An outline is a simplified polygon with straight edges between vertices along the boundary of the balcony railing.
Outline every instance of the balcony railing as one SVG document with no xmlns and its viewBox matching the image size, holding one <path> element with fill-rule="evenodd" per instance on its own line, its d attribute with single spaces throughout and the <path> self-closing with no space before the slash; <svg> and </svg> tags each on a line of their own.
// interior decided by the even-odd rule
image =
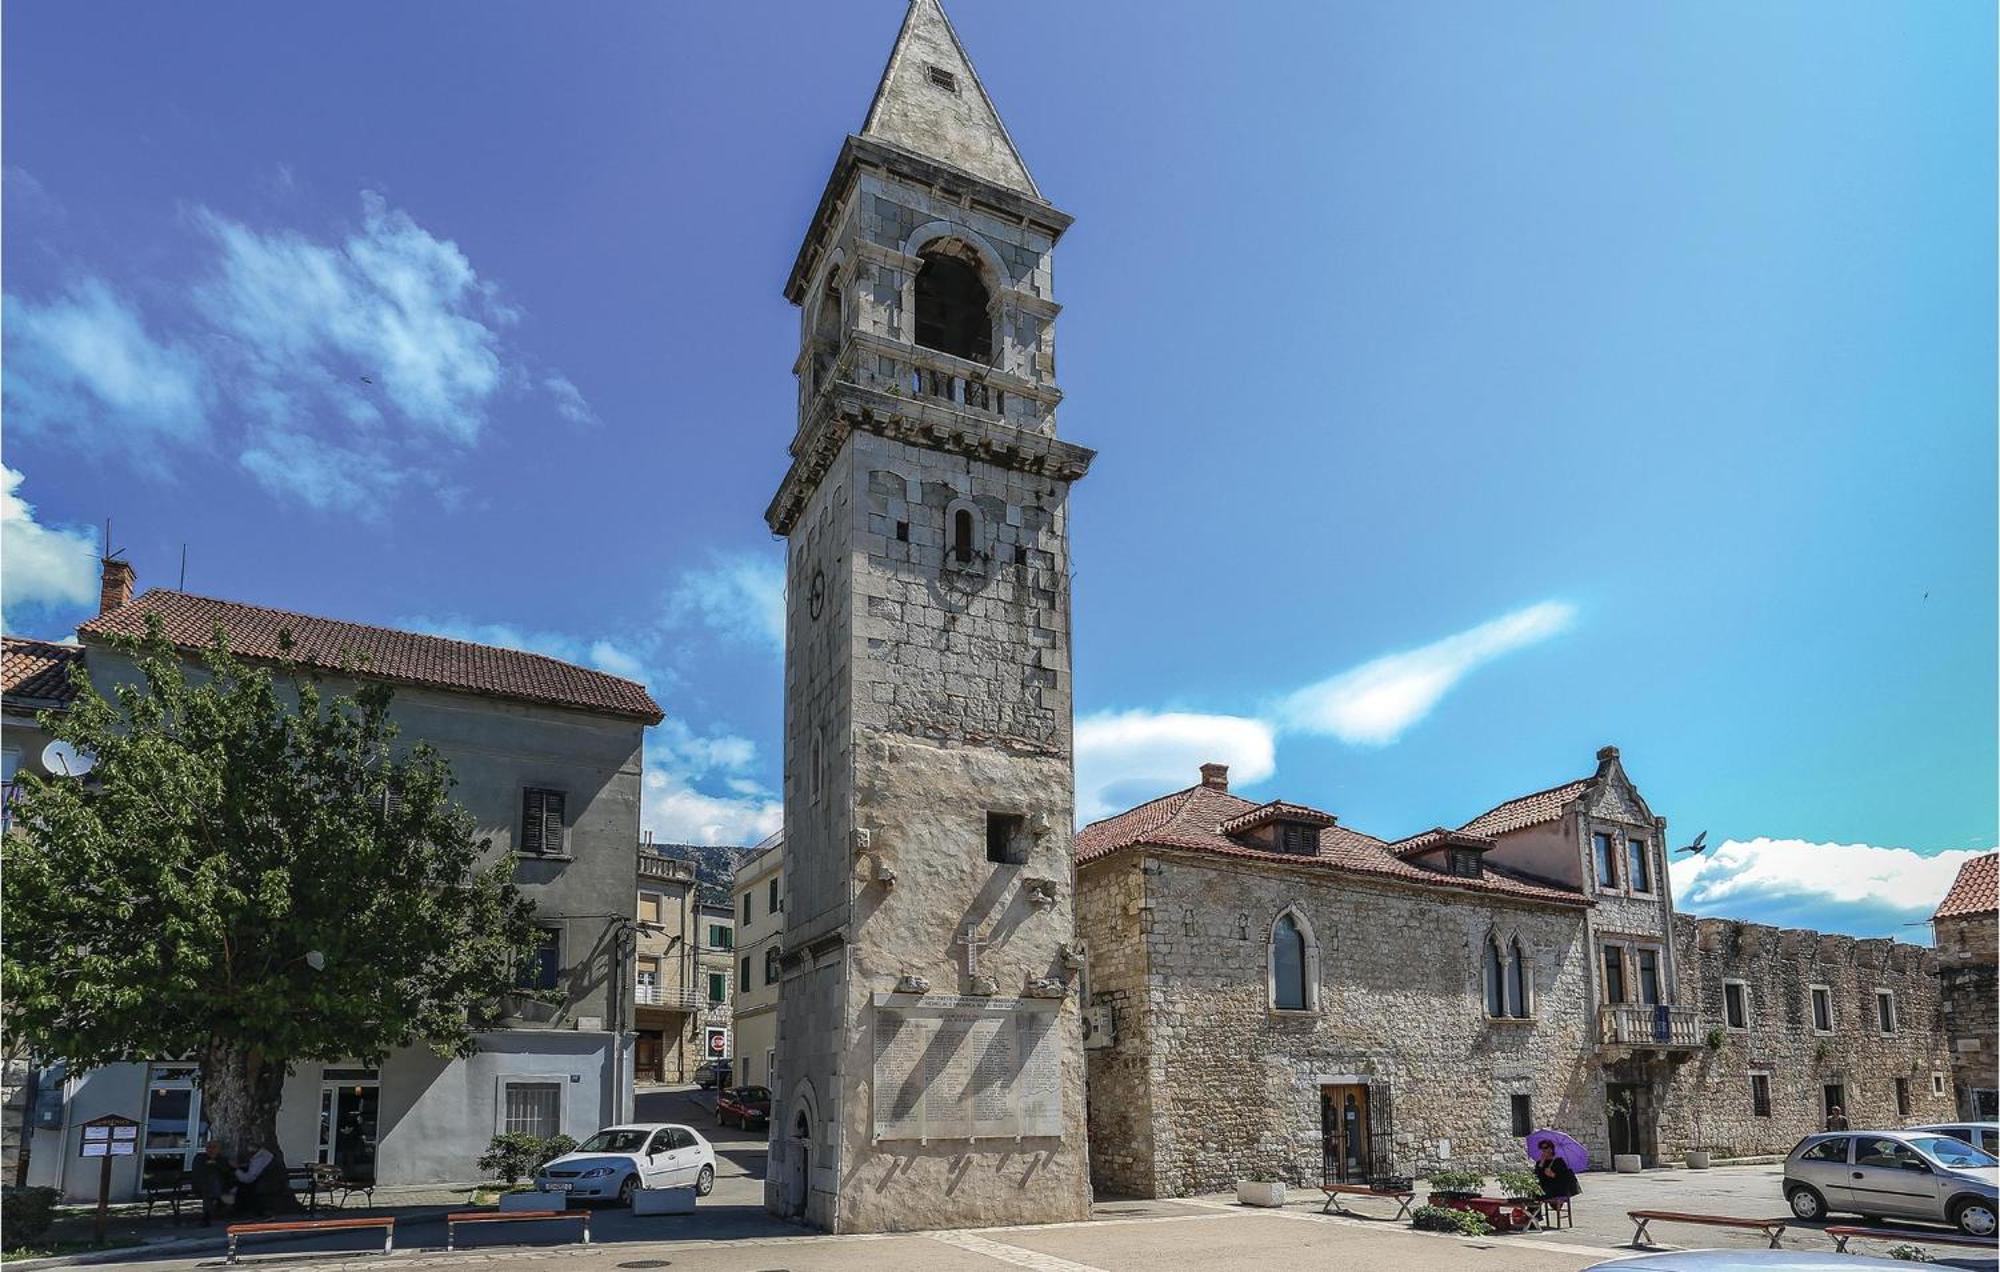
<svg viewBox="0 0 2000 1272">
<path fill-rule="evenodd" d="M 968 414 L 983 415 L 1029 429 L 1040 428 L 1062 394 L 1052 386 L 1037 384 L 1000 369 L 939 351 L 894 341 L 865 332 L 853 332 L 829 366 L 822 364 L 812 371 L 811 397 L 815 404 L 808 416 L 817 415 L 821 403 L 837 385 L 845 384 L 917 401 L 933 402 Z"/>
<path fill-rule="evenodd" d="M 685 988 L 675 988 L 643 983 L 635 986 L 635 1003 L 641 1005 L 662 1006 L 685 1010 L 692 1010 L 704 1005 L 704 998 L 697 990 Z"/>
<path fill-rule="evenodd" d="M 1600 1006 L 1600 1045 L 1664 1049 L 1691 1049 L 1703 1045 L 1701 1018 L 1696 1009 L 1661 1005 L 1620 1004 Z"/>
</svg>

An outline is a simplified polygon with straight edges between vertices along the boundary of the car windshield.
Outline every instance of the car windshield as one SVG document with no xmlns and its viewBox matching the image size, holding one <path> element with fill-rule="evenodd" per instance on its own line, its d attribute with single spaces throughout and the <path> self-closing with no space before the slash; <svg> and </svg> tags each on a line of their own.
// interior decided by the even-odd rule
<svg viewBox="0 0 2000 1272">
<path fill-rule="evenodd" d="M 608 1129 L 596 1133 L 581 1144 L 576 1151 L 587 1153 L 636 1153 L 641 1151 L 648 1134 L 645 1130 L 625 1129 Z"/>
<path fill-rule="evenodd" d="M 1982 1150 L 1964 1142 L 1947 1136 L 1913 1136 L 1909 1142 L 1924 1155 L 1945 1166 L 1953 1168 L 1982 1168 L 2000 1165 L 2000 1160 Z"/>
<path fill-rule="evenodd" d="M 771 1095 L 770 1091 L 763 1087 L 746 1087 L 740 1089 L 738 1093 L 742 1099 L 757 1101 L 768 1101 Z"/>
</svg>

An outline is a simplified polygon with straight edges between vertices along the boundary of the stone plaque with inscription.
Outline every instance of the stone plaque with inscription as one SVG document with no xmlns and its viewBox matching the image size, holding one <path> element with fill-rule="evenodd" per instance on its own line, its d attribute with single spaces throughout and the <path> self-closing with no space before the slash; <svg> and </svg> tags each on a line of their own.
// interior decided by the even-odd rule
<svg viewBox="0 0 2000 1272">
<path fill-rule="evenodd" d="M 1057 1037 L 1060 1003 L 1053 1000 L 876 994 L 874 1001 L 873 1125 L 876 1140 L 907 1140 L 1058 1137 L 1063 1133 L 1061 1054 Z"/>
</svg>

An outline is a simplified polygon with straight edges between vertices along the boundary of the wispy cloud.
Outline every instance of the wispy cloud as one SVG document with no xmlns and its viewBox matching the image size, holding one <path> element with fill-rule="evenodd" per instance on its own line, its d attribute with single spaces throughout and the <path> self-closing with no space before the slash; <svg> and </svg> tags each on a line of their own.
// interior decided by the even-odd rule
<svg viewBox="0 0 2000 1272">
<path fill-rule="evenodd" d="M 1554 637 L 1571 627 L 1576 615 L 1574 606 L 1553 600 L 1522 609 L 1416 649 L 1385 655 L 1289 694 L 1283 699 L 1277 715 L 1288 730 L 1331 735 L 1349 744 L 1379 746 L 1395 742 L 1408 729 L 1429 714 L 1445 696 L 1472 671 L 1504 655 Z"/>
<path fill-rule="evenodd" d="M 10 420 L 26 429 L 85 426 L 124 445 L 106 450 L 158 470 L 177 452 L 220 448 L 273 495 L 315 510 L 379 518 L 416 477 L 447 500 L 453 487 L 439 476 L 488 432 L 503 401 L 541 394 L 556 414 L 575 423 L 596 418 L 580 390 L 561 372 L 541 367 L 509 337 L 521 313 L 454 242 L 431 231 L 372 191 L 362 193 L 359 223 L 322 237 L 291 228 L 256 228 L 209 208 L 194 209 L 193 278 L 151 281 L 141 290 L 155 299 L 143 310 L 133 296 L 96 277 L 81 277 L 49 299 L 6 296 L 6 397 Z"/>
<path fill-rule="evenodd" d="M 1081 820 L 1096 819 L 1166 790 L 1192 785 L 1201 763 L 1214 762 L 1229 764 L 1232 784 L 1243 787 L 1269 777 L 1275 770 L 1274 731 L 1268 722 L 1250 717 L 1184 712 L 1130 711 L 1097 713 L 1078 719 L 1075 730 L 1077 812 Z"/>
<path fill-rule="evenodd" d="M 27 432 L 56 428 L 100 436 L 114 428 L 148 451 L 161 442 L 193 444 L 205 436 L 211 389 L 207 367 L 189 346 L 166 340 L 149 331 L 138 310 L 100 279 L 87 277 L 76 281 L 66 292 L 38 304 L 10 294 L 5 298 L 6 370 L 4 393 L 9 423 Z"/>
<path fill-rule="evenodd" d="M 97 550 L 89 530 L 42 525 L 36 518 L 33 507 L 20 496 L 23 474 L 11 468 L 0 467 L 0 621 L 8 631 L 16 631 L 22 614 L 64 606 L 89 606 L 97 596 Z"/>
<path fill-rule="evenodd" d="M 1677 858 L 1668 868 L 1677 907 L 1688 912 L 1710 912 L 1753 921 L 1920 941 L 1929 939 L 1922 925 L 1949 888 L 1961 866 L 1980 852 L 1955 850 L 1926 855 L 1909 849 L 1858 844 L 1819 843 L 1794 839 L 1758 838 L 1746 841 L 1726 840 L 1701 856 Z"/>
<path fill-rule="evenodd" d="M 644 777 L 642 824 L 659 841 L 751 845 L 780 828 L 784 822 L 782 800 L 764 794 L 709 795 L 697 790 L 671 771 L 648 764 Z"/>
<path fill-rule="evenodd" d="M 710 565 L 685 572 L 668 597 L 668 626 L 699 625 L 725 637 L 749 640 L 782 651 L 785 635 L 785 581 L 782 555 L 743 552 L 718 555 Z"/>
</svg>

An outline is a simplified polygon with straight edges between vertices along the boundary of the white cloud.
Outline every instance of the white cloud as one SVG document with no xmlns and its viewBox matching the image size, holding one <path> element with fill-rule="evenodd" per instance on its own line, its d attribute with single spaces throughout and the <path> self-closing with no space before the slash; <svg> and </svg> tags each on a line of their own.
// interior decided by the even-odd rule
<svg viewBox="0 0 2000 1272">
<path fill-rule="evenodd" d="M 601 421 L 580 390 L 569 378 L 559 373 L 552 373 L 541 379 L 541 386 L 550 396 L 557 414 L 573 425 L 584 426 L 597 426 Z"/>
<path fill-rule="evenodd" d="M 72 436 L 96 433 L 108 425 L 122 425 L 139 439 L 196 442 L 206 433 L 210 389 L 207 368 L 187 346 L 154 337 L 137 310 L 98 278 L 83 278 L 61 296 L 40 304 L 9 295 L 5 298 L 6 366 L 5 392 L 9 422 L 27 430 L 62 429 Z"/>
<path fill-rule="evenodd" d="M 258 229 L 202 207 L 191 217 L 201 236 L 191 277 L 151 283 L 135 292 L 151 297 L 145 308 L 99 278 L 84 277 L 50 299 L 5 298 L 8 420 L 27 429 L 88 430 L 104 452 L 155 469 L 178 450 L 205 460 L 219 447 L 272 495 L 318 511 L 380 518 L 396 494 L 421 488 L 450 505 L 458 489 L 444 476 L 460 452 L 479 443 L 502 402 L 546 393 L 557 415 L 573 423 L 592 423 L 596 415 L 576 385 L 558 370 L 539 368 L 506 334 L 521 316 L 455 243 L 430 231 L 371 191 L 362 193 L 359 224 L 317 238 L 290 228 Z"/>
<path fill-rule="evenodd" d="M 19 494 L 23 473 L 0 466 L 0 576 L 0 613 L 8 630 L 15 630 L 18 611 L 63 606 L 89 606 L 96 600 L 98 589 L 97 547 L 89 530 L 41 525 L 32 508 Z"/>
<path fill-rule="evenodd" d="M 1572 625 L 1577 611 L 1568 603 L 1552 601 L 1533 605 L 1419 648 L 1382 656 L 1287 695 L 1278 711 L 1284 727 L 1302 732 L 1328 734 L 1354 745 L 1387 745 L 1424 717 L 1470 672 L 1501 656 L 1560 634 Z"/>
<path fill-rule="evenodd" d="M 1088 821 L 1115 812 L 1133 802 L 1193 784 L 1203 762 L 1230 764 L 1232 785 L 1246 786 L 1271 776 L 1275 768 L 1274 732 L 1268 722 L 1250 717 L 1184 712 L 1125 711 L 1096 713 L 1079 719 L 1075 725 L 1076 787 L 1079 820 Z"/>
<path fill-rule="evenodd" d="M 1926 934 L 1906 927 L 1927 919 L 1951 885 L 1960 867 L 1980 851 L 1956 850 L 1926 855 L 1909 849 L 1761 837 L 1746 841 L 1726 840 L 1703 855 L 1673 860 L 1668 870 L 1678 908 L 1791 926 L 1808 926 L 1863 935 L 1894 935 L 1906 940 L 1927 940 Z"/>
<path fill-rule="evenodd" d="M 656 767 L 649 762 L 643 778 L 642 824 L 658 841 L 752 845 L 783 826 L 783 802 L 762 793 L 739 793 L 727 796 L 706 795 L 690 786 L 685 779 L 664 768 Z"/>
<path fill-rule="evenodd" d="M 779 652 L 783 650 L 785 631 L 785 583 L 782 557 L 742 552 L 718 556 L 710 566 L 685 572 L 668 597 L 667 625 L 677 627 L 696 622 L 726 637 L 751 639 Z"/>
</svg>

